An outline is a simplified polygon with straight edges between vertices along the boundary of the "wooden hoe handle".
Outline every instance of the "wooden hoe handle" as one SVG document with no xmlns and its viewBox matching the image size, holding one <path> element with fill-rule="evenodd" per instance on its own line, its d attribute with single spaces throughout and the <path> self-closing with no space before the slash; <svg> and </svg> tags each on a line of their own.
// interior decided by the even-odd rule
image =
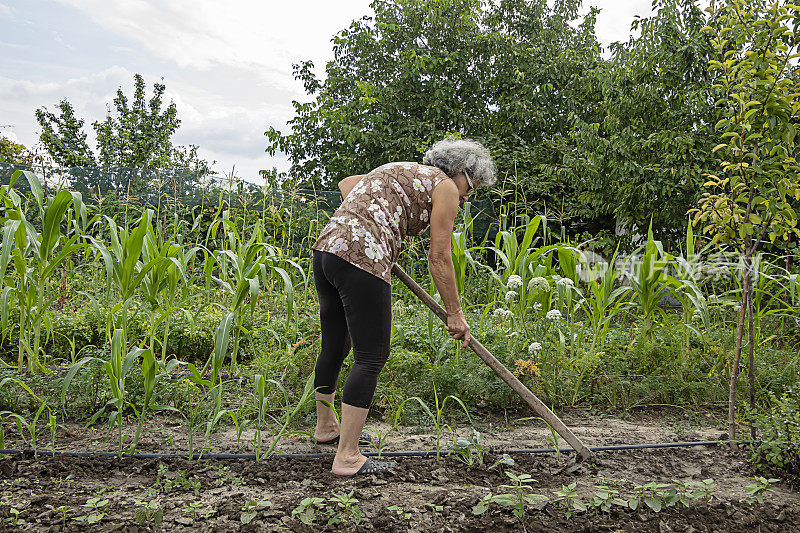
<svg viewBox="0 0 800 533">
<path fill-rule="evenodd" d="M 592 453 L 553 412 L 475 338 L 471 336 L 469 346 L 492 370 L 516 392 L 522 399 L 564 439 L 569 443 L 578 454 L 579 461 L 591 458 Z M 401 268 L 396 263 L 392 269 L 393 274 L 397 277 L 444 322 L 447 323 L 447 312 Z"/>
</svg>

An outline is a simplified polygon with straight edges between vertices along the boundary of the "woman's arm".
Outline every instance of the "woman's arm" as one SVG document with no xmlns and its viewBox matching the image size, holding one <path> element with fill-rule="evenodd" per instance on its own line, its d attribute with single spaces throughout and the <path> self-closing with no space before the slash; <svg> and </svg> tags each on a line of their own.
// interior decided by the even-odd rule
<svg viewBox="0 0 800 533">
<path fill-rule="evenodd" d="M 458 188 L 452 180 L 448 179 L 441 182 L 434 190 L 432 198 L 433 202 L 430 231 L 431 237 L 431 243 L 428 256 L 430 272 L 448 315 L 447 328 L 454 339 L 462 339 L 464 347 L 468 345 L 470 338 L 470 330 L 463 313 L 457 289 L 454 269 L 451 252 L 451 243 L 454 223 L 459 207 L 459 195 Z"/>
<path fill-rule="evenodd" d="M 342 200 L 347 197 L 349 193 L 355 186 L 365 175 L 354 175 L 343 179 L 337 184 L 342 194 Z"/>
</svg>

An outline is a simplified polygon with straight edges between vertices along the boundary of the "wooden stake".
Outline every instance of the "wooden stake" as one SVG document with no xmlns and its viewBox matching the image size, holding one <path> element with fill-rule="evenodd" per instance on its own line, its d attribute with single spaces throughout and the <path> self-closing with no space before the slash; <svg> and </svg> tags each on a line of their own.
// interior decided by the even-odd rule
<svg viewBox="0 0 800 533">
<path fill-rule="evenodd" d="M 592 453 L 555 414 L 472 335 L 469 345 L 476 354 L 504 381 L 543 419 L 563 438 L 570 444 L 577 453 L 578 462 L 592 457 Z M 397 277 L 445 323 L 447 322 L 447 312 L 401 268 L 395 264 L 392 269 L 393 274 Z"/>
</svg>

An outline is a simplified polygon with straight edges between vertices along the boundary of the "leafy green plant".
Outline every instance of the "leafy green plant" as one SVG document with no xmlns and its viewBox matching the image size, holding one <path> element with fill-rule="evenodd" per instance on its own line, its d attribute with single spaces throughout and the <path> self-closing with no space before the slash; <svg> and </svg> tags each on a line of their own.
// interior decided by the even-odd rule
<svg viewBox="0 0 800 533">
<path fill-rule="evenodd" d="M 312 525 L 317 517 L 323 510 L 325 505 L 325 501 L 323 498 L 313 497 L 306 497 L 301 501 L 297 507 L 292 510 L 292 517 L 296 517 L 303 523 L 307 525 Z"/>
<path fill-rule="evenodd" d="M 536 481 L 528 474 L 516 475 L 510 472 L 505 472 L 514 484 L 505 484 L 500 487 L 512 490 L 511 494 L 494 494 L 490 493 L 479 501 L 473 508 L 473 514 L 478 515 L 485 513 L 488 509 L 491 503 L 495 503 L 505 507 L 513 507 L 513 514 L 520 519 L 524 516 L 529 506 L 534 506 L 542 504 L 549 500 L 546 496 L 528 492 L 532 490 L 531 484 Z"/>
<path fill-rule="evenodd" d="M 404 508 L 398 505 L 392 505 L 387 507 L 387 511 L 393 513 L 401 520 L 406 520 L 411 519 L 412 513 L 405 511 Z"/>
<path fill-rule="evenodd" d="M 258 514 L 259 511 L 266 508 L 272 507 L 272 502 L 268 500 L 255 501 L 249 499 L 241 509 L 242 512 L 240 516 L 240 520 L 242 524 L 250 524 Z"/>
<path fill-rule="evenodd" d="M 358 504 L 359 500 L 353 496 L 354 492 L 352 490 L 348 493 L 340 493 L 332 492 L 332 497 L 327 500 L 333 505 L 329 512 L 329 519 L 327 525 L 360 524 L 362 517 L 362 511 Z"/>
<path fill-rule="evenodd" d="M 79 231 L 69 236 L 63 235 L 61 229 L 65 215 L 68 229 L 72 224 L 73 216 L 82 217 L 85 225 L 86 210 L 80 193 L 61 190 L 49 198 L 45 198 L 42 184 L 33 172 L 27 171 L 15 171 L 12 177 L 12 185 L 21 174 L 26 177 L 37 209 L 34 213 L 42 222 L 41 234 L 26 217 L 26 210 L 21 198 L 14 190 L 3 188 L 2 198 L 5 203 L 5 219 L 0 247 L 0 275 L 5 277 L 1 294 L 3 309 L 2 327 L 4 339 L 9 328 L 7 307 L 12 297 L 19 312 L 18 368 L 23 371 L 26 356 L 28 372 L 45 369 L 40 362 L 43 329 L 52 330 L 49 314 L 51 304 L 62 295 L 53 288 L 53 278 L 59 265 L 86 246 Z"/>
<path fill-rule="evenodd" d="M 770 478 L 768 479 L 761 476 L 752 477 L 754 483 L 746 486 L 744 490 L 746 495 L 745 502 L 752 504 L 758 503 L 759 504 L 763 503 L 764 497 L 772 488 L 772 485 L 780 481 L 778 478 Z"/>
<path fill-rule="evenodd" d="M 800 476 L 800 386 L 794 384 L 786 389 L 783 394 L 779 396 L 771 392 L 767 394 L 771 404 L 769 409 L 764 412 L 751 413 L 756 427 L 761 432 L 761 440 L 752 444 L 751 458 L 761 471 L 770 472 L 790 478 Z"/>
<path fill-rule="evenodd" d="M 96 524 L 106 517 L 108 513 L 105 507 L 109 504 L 109 499 L 105 499 L 98 497 L 94 497 L 87 500 L 86 503 L 82 504 L 82 507 L 89 511 L 87 514 L 72 518 L 77 521 L 84 522 L 88 524 Z"/>
<path fill-rule="evenodd" d="M 577 482 L 573 482 L 567 485 L 563 485 L 561 489 L 557 491 L 553 491 L 556 497 L 553 501 L 554 503 L 558 503 L 564 506 L 566 510 L 566 517 L 569 518 L 575 514 L 584 512 L 588 509 L 586 503 L 581 499 L 577 493 Z"/>
<path fill-rule="evenodd" d="M 483 443 L 483 436 L 477 430 L 473 429 L 468 439 L 461 437 L 457 438 L 450 446 L 451 455 L 458 460 L 469 466 L 476 465 L 484 465 L 484 459 L 488 450 Z"/>
<path fill-rule="evenodd" d="M 628 501 L 619 497 L 620 493 L 618 490 L 599 484 L 597 492 L 587 501 L 587 507 L 591 509 L 593 508 L 605 513 L 610 513 L 613 506 L 628 507 Z"/>
<path fill-rule="evenodd" d="M 135 503 L 137 507 L 134 512 L 134 516 L 138 524 L 143 527 L 157 527 L 163 522 L 163 508 L 155 501 L 142 501 L 136 500 Z"/>
</svg>

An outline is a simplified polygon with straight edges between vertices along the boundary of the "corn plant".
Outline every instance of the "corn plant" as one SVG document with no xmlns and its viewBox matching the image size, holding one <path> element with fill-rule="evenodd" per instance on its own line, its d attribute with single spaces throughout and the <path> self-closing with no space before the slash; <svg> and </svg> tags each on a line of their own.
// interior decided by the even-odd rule
<svg viewBox="0 0 800 533">
<path fill-rule="evenodd" d="M 669 256 L 664 251 L 661 242 L 654 239 L 651 224 L 646 243 L 638 248 L 628 261 L 629 265 L 633 258 L 642 259 L 632 266 L 633 274 L 631 279 L 633 287 L 633 301 L 643 321 L 643 332 L 648 338 L 652 338 L 652 334 L 655 314 L 657 310 L 664 312 L 658 307 L 666 287 L 670 280 L 666 272 Z M 641 256 L 637 255 L 641 252 Z"/>
<path fill-rule="evenodd" d="M 234 342 L 231 358 L 232 367 L 236 369 L 238 352 L 242 333 L 247 333 L 243 326 L 246 311 L 253 315 L 257 303 L 262 283 L 275 274 L 282 280 L 286 295 L 287 324 L 294 312 L 294 287 L 289 275 L 282 265 L 286 263 L 274 248 L 258 240 L 263 236 L 259 220 L 252 229 L 250 237 L 246 240 L 239 234 L 231 221 L 223 219 L 215 222 L 208 231 L 215 233 L 218 226 L 223 225 L 228 248 L 215 252 L 216 260 L 220 266 L 219 271 L 220 275 L 213 278 L 218 284 L 231 298 L 228 310 L 235 317 Z"/>
<path fill-rule="evenodd" d="M 136 292 L 140 287 L 145 277 L 158 263 L 158 258 L 150 258 L 146 262 L 141 260 L 146 237 L 151 228 L 152 210 L 146 210 L 140 217 L 138 225 L 129 233 L 127 228 L 118 227 L 115 221 L 109 217 L 105 217 L 111 240 L 110 247 L 97 239 L 91 238 L 92 246 L 102 259 L 106 275 L 108 292 L 115 288 L 119 297 L 117 302 L 108 310 L 107 335 L 110 333 L 111 325 L 122 330 L 124 338 L 128 339 L 128 331 L 129 309 Z"/>
<path fill-rule="evenodd" d="M 536 215 L 523 225 L 509 229 L 503 228 L 496 234 L 494 245 L 487 248 L 496 254 L 503 266 L 502 281 L 506 280 L 512 275 L 519 275 L 522 279 L 523 283 L 527 283 L 530 273 L 529 264 L 535 256 L 532 256 L 532 247 L 539 238 L 535 236 L 541 225 L 543 237 L 547 233 L 547 219 L 541 215 Z M 518 233 L 522 233 L 522 240 L 518 241 Z"/>
<path fill-rule="evenodd" d="M 307 406 L 311 405 L 315 402 L 314 377 L 313 371 L 305 383 L 304 388 L 300 396 L 294 404 L 285 388 L 278 380 L 266 379 L 261 375 L 256 375 L 254 380 L 255 398 L 258 407 L 254 445 L 257 459 L 270 457 L 276 450 L 281 438 L 291 433 L 289 428 L 291 424 Z M 268 383 L 274 385 L 281 395 L 281 408 L 279 416 L 273 416 L 267 412 L 266 386 Z M 266 418 L 270 418 L 277 429 L 271 432 L 268 448 L 262 454 L 262 432 L 266 422 Z"/>
<path fill-rule="evenodd" d="M 3 428 L 3 422 L 7 419 L 12 419 L 15 423 L 20 436 L 32 449 L 35 456 L 38 448 L 38 422 L 44 412 L 47 411 L 48 417 L 48 425 L 50 432 L 50 441 L 52 449 L 55 449 L 56 424 L 57 420 L 56 414 L 45 401 L 37 396 L 25 382 L 15 378 L 5 378 L 0 383 L 0 391 L 8 384 L 16 384 L 26 392 L 34 402 L 38 403 L 39 407 L 33 417 L 29 420 L 17 413 L 9 411 L 4 411 L 0 412 L 0 448 L 5 448 Z M 27 431 L 28 438 L 24 437 Z"/>
<path fill-rule="evenodd" d="M 187 250 L 184 246 L 175 244 L 170 240 L 159 245 L 158 240 L 155 234 L 151 229 L 147 234 L 142 252 L 142 259 L 145 264 L 153 263 L 153 268 L 145 274 L 142 280 L 142 293 L 150 306 L 151 319 L 150 344 L 151 349 L 155 351 L 155 337 L 159 326 L 163 323 L 165 327 L 161 341 L 161 362 L 165 365 L 166 357 L 167 343 L 172 315 L 189 299 L 187 287 L 187 271 L 199 248 L 194 247 Z"/>
<path fill-rule="evenodd" d="M 71 366 L 62 384 L 61 399 L 63 405 L 68 390 L 72 380 L 80 369 L 91 361 L 102 361 L 108 382 L 111 397 L 101 409 L 90 418 L 90 424 L 99 418 L 103 413 L 107 413 L 109 433 L 116 425 L 118 437 L 117 447 L 119 458 L 123 455 L 125 442 L 122 432 L 125 411 L 128 407 L 132 407 L 127 398 L 126 380 L 131 368 L 139 358 L 143 357 L 142 370 L 143 380 L 145 387 L 145 400 L 140 410 L 134 409 L 139 419 L 139 424 L 132 450 L 134 449 L 140 436 L 145 414 L 154 390 L 157 368 L 153 355 L 152 350 L 135 347 L 123 355 L 126 349 L 125 332 L 120 328 L 115 328 L 110 345 L 110 358 L 105 361 L 95 357 L 86 357 Z"/>
<path fill-rule="evenodd" d="M 601 263 L 586 272 L 588 278 L 586 296 L 581 302 L 580 306 L 584 312 L 592 328 L 592 342 L 588 351 L 592 353 L 597 349 L 603 350 L 611 323 L 615 316 L 627 307 L 627 303 L 623 297 L 631 290 L 627 287 L 616 287 L 620 272 L 613 268 L 617 257 L 617 250 L 609 263 Z"/>
<path fill-rule="evenodd" d="M 441 438 L 445 429 L 449 429 L 452 439 L 456 440 L 455 435 L 452 429 L 449 425 L 444 423 L 443 416 L 448 401 L 454 401 L 459 405 L 471 423 L 471 418 L 468 409 L 461 399 L 453 395 L 448 395 L 440 401 L 435 384 L 433 385 L 434 399 L 434 406 L 433 410 L 424 400 L 416 396 L 407 398 L 399 405 L 395 415 L 395 425 L 397 425 L 407 402 L 416 402 L 420 407 L 430 418 L 435 427 L 436 436 L 435 438 L 436 456 L 437 462 L 440 458 L 441 446 Z"/>
<path fill-rule="evenodd" d="M 22 198 L 12 189 L 4 193 L 7 219 L 3 228 L 3 239 L 0 245 L 0 274 L 5 276 L 3 289 L 0 293 L 0 304 L 4 308 L 0 318 L 4 335 L 8 335 L 9 325 L 8 309 L 12 299 L 19 313 L 19 324 L 18 365 L 21 372 L 27 357 L 28 372 L 44 368 L 40 361 L 43 328 L 52 331 L 49 315 L 50 304 L 62 295 L 52 291 L 52 279 L 58 266 L 67 258 L 86 247 L 79 232 L 69 236 L 62 235 L 61 226 L 64 221 L 71 228 L 72 213 L 70 207 L 85 218 L 85 208 L 80 194 L 62 190 L 49 199 L 45 199 L 41 183 L 34 173 L 26 171 L 16 171 L 15 176 L 23 175 L 27 178 L 37 209 L 36 213 L 42 222 L 41 234 L 26 217 L 26 210 L 22 204 Z"/>
</svg>

